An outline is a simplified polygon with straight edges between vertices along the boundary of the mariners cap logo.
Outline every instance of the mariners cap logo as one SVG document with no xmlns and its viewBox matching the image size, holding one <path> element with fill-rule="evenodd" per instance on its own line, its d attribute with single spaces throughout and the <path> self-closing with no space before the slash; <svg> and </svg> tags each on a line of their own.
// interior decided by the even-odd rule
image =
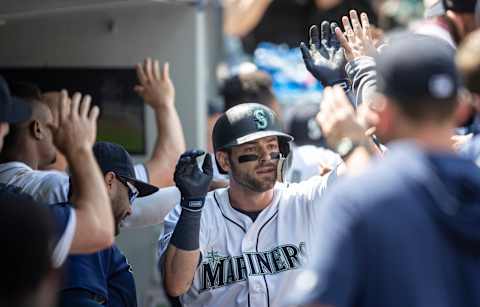
<svg viewBox="0 0 480 307">
<path fill-rule="evenodd" d="M 263 129 L 267 128 L 268 123 L 267 116 L 265 113 L 266 112 L 262 109 L 255 109 L 253 113 L 254 121 L 256 122 L 256 126 L 257 130 L 263 130 Z"/>
</svg>

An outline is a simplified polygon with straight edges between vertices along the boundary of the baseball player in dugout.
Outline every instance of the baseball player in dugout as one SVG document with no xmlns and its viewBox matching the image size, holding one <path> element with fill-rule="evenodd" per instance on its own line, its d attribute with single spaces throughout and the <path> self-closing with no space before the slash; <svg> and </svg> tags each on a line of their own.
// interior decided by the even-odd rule
<svg viewBox="0 0 480 307">
<path fill-rule="evenodd" d="M 315 204 L 323 195 L 326 188 L 336 177 L 336 169 L 325 176 L 316 176 L 299 184 L 288 184 L 281 181 L 288 159 L 292 137 L 282 131 L 275 113 L 267 107 L 256 103 L 244 103 L 229 109 L 216 122 L 212 136 L 217 165 L 220 171 L 229 174 L 229 187 L 207 192 L 212 176 L 212 159 L 207 153 L 201 168 L 197 166 L 197 159 L 204 152 L 194 150 L 188 151 L 181 156 L 176 168 L 174 180 L 181 193 L 181 204 L 172 210 L 165 220 L 164 231 L 159 240 L 159 267 L 162 273 L 167 294 L 184 306 L 278 306 L 290 286 L 289 282 L 296 276 L 311 254 L 318 225 L 316 221 L 319 208 Z"/>
</svg>

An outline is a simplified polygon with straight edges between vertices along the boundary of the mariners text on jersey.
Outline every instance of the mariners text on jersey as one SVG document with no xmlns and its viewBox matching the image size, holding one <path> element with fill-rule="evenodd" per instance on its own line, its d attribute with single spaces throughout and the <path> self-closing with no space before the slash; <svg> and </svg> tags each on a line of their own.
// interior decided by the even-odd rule
<svg viewBox="0 0 480 307">
<path fill-rule="evenodd" d="M 215 251 L 211 251 L 207 253 L 206 260 L 202 261 L 200 268 L 200 275 L 202 276 L 200 292 L 229 285 L 236 282 L 246 280 L 248 276 L 276 274 L 277 273 L 298 268 L 304 264 L 306 255 L 305 250 L 305 243 L 301 242 L 298 246 L 291 244 L 280 246 L 268 251 L 245 253 L 240 256 L 221 256 Z"/>
</svg>

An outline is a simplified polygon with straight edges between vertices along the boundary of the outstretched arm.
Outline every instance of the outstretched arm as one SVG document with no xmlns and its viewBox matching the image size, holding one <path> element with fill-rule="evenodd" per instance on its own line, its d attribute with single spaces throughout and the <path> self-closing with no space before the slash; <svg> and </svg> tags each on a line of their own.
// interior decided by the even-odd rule
<svg viewBox="0 0 480 307">
<path fill-rule="evenodd" d="M 345 30 L 345 34 L 338 28 L 334 29 L 337 38 L 345 52 L 345 56 L 348 62 L 346 66 L 346 71 L 349 78 L 352 82 L 355 99 L 355 105 L 359 106 L 365 102 L 370 102 L 376 89 L 376 77 L 374 57 L 377 53 L 371 27 L 366 13 L 361 13 L 360 20 L 356 11 L 352 10 L 350 13 L 350 20 L 347 16 L 343 16 L 342 21 Z"/>
<path fill-rule="evenodd" d="M 208 153 L 205 158 L 201 171 L 197 166 L 196 158 L 204 153 L 196 150 L 183 153 L 175 169 L 175 182 L 181 193 L 181 203 L 182 210 L 165 255 L 164 268 L 164 276 L 165 288 L 168 294 L 173 297 L 177 297 L 187 292 L 190 287 L 193 280 L 200 256 L 200 233 L 201 215 L 204 202 L 213 173 L 212 162 Z"/>
<path fill-rule="evenodd" d="M 250 33 L 259 23 L 272 0 L 223 0 L 224 18 L 223 28 L 225 33 L 232 36 L 243 37 Z"/>
<path fill-rule="evenodd" d="M 318 125 L 321 127 L 322 133 L 325 137 L 330 148 L 337 152 L 343 159 L 348 173 L 356 174 L 362 171 L 367 164 L 373 154 L 377 153 L 376 147 L 373 143 L 364 126 L 360 123 L 354 110 L 345 93 L 341 87 L 336 86 L 332 88 L 328 87 L 325 89 L 320 111 L 316 118 Z"/>
<path fill-rule="evenodd" d="M 159 187 L 173 186 L 173 178 L 174 166 L 178 158 L 186 150 L 185 140 L 182 126 L 175 105 L 175 89 L 170 77 L 169 68 L 169 64 L 166 62 L 160 72 L 159 61 L 148 58 L 141 64 L 137 64 L 136 70 L 140 85 L 135 86 L 135 90 L 154 111 L 155 115 L 157 130 L 157 137 L 154 149 L 151 157 L 145 164 L 149 174 L 149 179 L 150 183 Z"/>
<path fill-rule="evenodd" d="M 114 224 L 110 201 L 103 178 L 92 151 L 92 147 L 96 138 L 96 124 L 99 112 L 98 107 L 90 108 L 91 100 L 88 95 L 83 96 L 77 92 L 70 101 L 67 95 L 66 91 L 62 91 L 58 103 L 58 125 L 52 128 L 53 140 L 60 152 L 65 155 L 71 169 L 73 189 L 71 201 L 75 207 L 76 219 L 76 229 L 70 249 L 70 253 L 91 253 L 107 247 L 114 243 Z"/>
</svg>

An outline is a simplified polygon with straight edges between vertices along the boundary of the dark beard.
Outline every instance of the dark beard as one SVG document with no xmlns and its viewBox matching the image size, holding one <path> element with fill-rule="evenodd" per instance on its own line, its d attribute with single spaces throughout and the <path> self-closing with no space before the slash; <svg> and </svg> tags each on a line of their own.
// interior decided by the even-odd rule
<svg viewBox="0 0 480 307">
<path fill-rule="evenodd" d="M 251 175 L 247 173 L 240 173 L 234 164 L 230 162 L 231 166 L 231 175 L 236 182 L 245 187 L 255 192 L 262 193 L 272 189 L 274 187 L 276 180 L 277 174 L 275 171 L 272 176 L 264 177 L 264 179 L 260 180 Z M 272 163 L 272 167 L 276 170 L 277 168 L 275 163 Z M 263 164 L 262 167 L 266 167 Z"/>
</svg>

